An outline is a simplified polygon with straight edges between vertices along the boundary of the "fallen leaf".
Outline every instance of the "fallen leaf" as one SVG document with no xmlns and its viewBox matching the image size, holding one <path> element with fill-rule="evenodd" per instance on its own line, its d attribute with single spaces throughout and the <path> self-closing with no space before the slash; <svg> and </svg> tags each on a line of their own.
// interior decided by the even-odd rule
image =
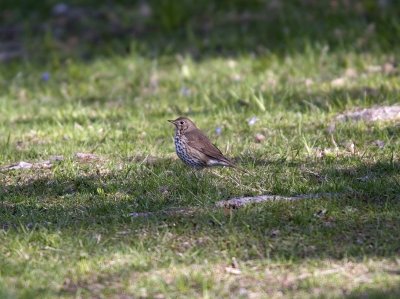
<svg viewBox="0 0 400 299">
<path fill-rule="evenodd" d="M 345 85 L 346 81 L 346 79 L 342 77 L 341 78 L 337 78 L 331 81 L 331 83 L 330 83 L 332 87 L 341 87 Z"/>
<path fill-rule="evenodd" d="M 75 158 L 83 162 L 85 162 L 94 160 L 98 160 L 100 158 L 96 155 L 91 153 L 76 153 L 75 156 Z"/>
<path fill-rule="evenodd" d="M 350 121 L 348 120 L 356 121 L 360 121 L 360 120 L 372 122 L 377 121 L 383 121 L 400 119 L 400 105 L 395 105 L 391 106 L 380 106 L 362 109 L 357 109 L 353 111 L 347 112 L 340 114 L 336 117 L 336 120 L 341 121 Z"/>
<path fill-rule="evenodd" d="M 21 161 L 16 164 L 11 165 L 3 168 L 5 170 L 13 170 L 24 169 L 28 169 L 32 168 L 33 164 L 28 162 L 22 161 Z"/>
<path fill-rule="evenodd" d="M 319 194 L 318 193 L 314 194 L 307 194 L 294 196 L 290 197 L 291 196 L 271 195 L 263 195 L 248 197 L 240 197 L 232 198 L 228 200 L 224 200 L 216 202 L 215 206 L 224 208 L 224 207 L 233 209 L 241 207 L 250 204 L 265 202 L 272 201 L 293 201 L 309 199 L 323 198 L 326 197 L 330 198 L 335 196 L 335 193 L 323 193 Z"/>
<path fill-rule="evenodd" d="M 231 267 L 226 267 L 225 270 L 227 273 L 235 275 L 239 275 L 241 274 L 241 270 Z"/>
</svg>

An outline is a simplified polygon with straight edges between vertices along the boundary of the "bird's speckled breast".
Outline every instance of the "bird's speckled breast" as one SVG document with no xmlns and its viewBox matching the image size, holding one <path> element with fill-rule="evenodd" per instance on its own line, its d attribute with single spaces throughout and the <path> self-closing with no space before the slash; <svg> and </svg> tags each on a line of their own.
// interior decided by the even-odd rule
<svg viewBox="0 0 400 299">
<path fill-rule="evenodd" d="M 179 158 L 186 164 L 192 167 L 199 168 L 203 167 L 204 165 L 197 159 L 192 156 L 188 151 L 187 139 L 184 135 L 180 135 L 180 137 L 177 133 L 174 138 L 174 140 L 176 152 Z"/>
</svg>

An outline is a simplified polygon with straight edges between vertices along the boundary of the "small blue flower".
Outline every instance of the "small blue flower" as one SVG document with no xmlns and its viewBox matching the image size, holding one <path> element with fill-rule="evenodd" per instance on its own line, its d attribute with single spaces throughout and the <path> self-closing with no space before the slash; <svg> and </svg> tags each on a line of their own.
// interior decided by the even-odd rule
<svg viewBox="0 0 400 299">
<path fill-rule="evenodd" d="M 252 118 L 248 120 L 248 122 L 249 126 L 253 126 L 258 120 L 258 118 L 254 116 Z"/>
<path fill-rule="evenodd" d="M 47 82 L 50 78 L 50 73 L 46 72 L 44 72 L 43 74 L 42 72 L 41 78 L 42 80 Z"/>
<path fill-rule="evenodd" d="M 189 96 L 191 95 L 191 91 L 190 88 L 186 87 L 182 87 L 180 91 L 181 95 L 185 96 Z"/>
<path fill-rule="evenodd" d="M 217 135 L 221 135 L 222 131 L 222 128 L 221 127 L 217 127 L 215 130 L 215 131 Z"/>
</svg>

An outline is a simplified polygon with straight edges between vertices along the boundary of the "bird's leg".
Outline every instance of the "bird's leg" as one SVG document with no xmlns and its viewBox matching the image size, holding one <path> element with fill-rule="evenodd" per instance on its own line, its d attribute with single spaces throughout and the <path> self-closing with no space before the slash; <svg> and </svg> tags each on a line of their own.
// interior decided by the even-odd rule
<svg viewBox="0 0 400 299">
<path fill-rule="evenodd" d="M 200 173 L 200 171 L 198 169 L 194 168 L 193 167 L 190 171 L 190 175 L 193 176 L 195 176 L 196 180 L 198 180 L 202 177 L 202 173 Z"/>
<path fill-rule="evenodd" d="M 214 171 L 211 171 L 214 169 L 210 169 L 211 173 L 215 176 L 223 180 L 228 181 L 237 185 L 237 187 L 246 189 L 253 192 L 264 192 L 268 191 L 261 188 L 259 189 L 256 189 L 250 186 L 246 185 L 245 185 L 236 178 L 235 177 L 230 175 L 224 176 L 219 174 Z"/>
</svg>

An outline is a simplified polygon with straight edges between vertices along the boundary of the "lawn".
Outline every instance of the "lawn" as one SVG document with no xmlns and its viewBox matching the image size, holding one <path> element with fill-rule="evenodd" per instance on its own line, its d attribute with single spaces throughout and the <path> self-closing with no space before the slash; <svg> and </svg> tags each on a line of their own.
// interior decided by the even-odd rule
<svg viewBox="0 0 400 299">
<path fill-rule="evenodd" d="M 130 2 L 71 1 L 66 5 L 52 1 L 27 1 L 18 6 L 7 0 L 0 3 L 0 298 L 374 298 L 400 298 L 400 120 L 356 120 L 339 116 L 359 109 L 399 104 L 400 76 L 400 6 L 394 1 L 201 1 L 197 3 L 162 0 Z M 174 151 L 173 126 L 166 121 L 182 115 L 190 117 L 222 151 L 250 174 L 225 167 L 194 172 L 178 160 Z M 237 197 L 267 195 L 287 196 L 319 194 L 317 198 L 292 201 L 278 200 L 232 209 L 217 208 L 215 202 Z"/>
</svg>

